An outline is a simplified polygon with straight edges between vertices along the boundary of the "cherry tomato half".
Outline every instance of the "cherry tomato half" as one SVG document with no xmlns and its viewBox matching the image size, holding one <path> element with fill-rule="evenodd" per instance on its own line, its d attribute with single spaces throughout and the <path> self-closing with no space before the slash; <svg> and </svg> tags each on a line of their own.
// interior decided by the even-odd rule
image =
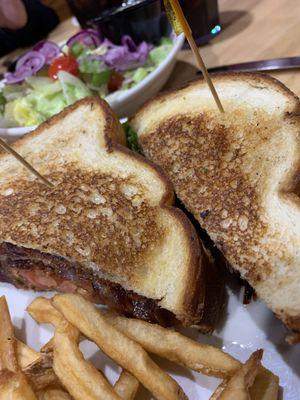
<svg viewBox="0 0 300 400">
<path fill-rule="evenodd" d="M 57 75 L 59 71 L 65 71 L 76 76 L 79 74 L 79 70 L 78 65 L 76 58 L 70 55 L 66 55 L 68 56 L 62 56 L 55 59 L 49 67 L 48 72 L 48 76 L 53 79 L 55 80 L 57 79 Z"/>
<path fill-rule="evenodd" d="M 109 93 L 115 92 L 116 91 L 121 87 L 124 80 L 124 76 L 117 72 L 113 71 L 111 74 L 110 79 L 108 83 L 108 89 Z"/>
</svg>

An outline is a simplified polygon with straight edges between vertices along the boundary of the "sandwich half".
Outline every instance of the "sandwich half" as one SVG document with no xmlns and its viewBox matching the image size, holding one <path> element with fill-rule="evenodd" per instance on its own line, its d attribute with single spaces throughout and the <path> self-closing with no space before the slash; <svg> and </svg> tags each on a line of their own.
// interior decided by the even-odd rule
<svg viewBox="0 0 300 400">
<path fill-rule="evenodd" d="M 49 188 L 34 177 L 10 155 L 1 153 L 0 161 L 0 280 L 12 283 L 17 287 L 41 290 L 58 290 L 68 292 L 78 292 L 99 303 L 108 304 L 126 314 L 167 325 L 179 322 L 184 325 L 200 325 L 205 321 L 211 321 L 207 304 L 217 304 L 211 300 L 207 301 L 206 290 L 209 276 L 206 272 L 209 262 L 192 225 L 184 214 L 172 205 L 174 200 L 172 186 L 158 167 L 124 147 L 125 137 L 121 126 L 106 102 L 93 98 L 86 98 L 69 107 L 14 144 L 15 149 L 55 186 Z"/>
<path fill-rule="evenodd" d="M 298 98 L 282 84 L 265 74 L 217 74 L 213 79 L 225 110 L 224 114 L 219 113 L 207 86 L 203 79 L 193 82 L 178 90 L 164 94 L 148 102 L 131 120 L 131 126 L 137 132 L 139 144 L 147 157 L 162 167 L 172 182 L 177 195 L 206 231 L 232 267 L 238 271 L 252 286 L 263 301 L 293 330 L 300 332 L 300 120 L 300 103 Z"/>
</svg>

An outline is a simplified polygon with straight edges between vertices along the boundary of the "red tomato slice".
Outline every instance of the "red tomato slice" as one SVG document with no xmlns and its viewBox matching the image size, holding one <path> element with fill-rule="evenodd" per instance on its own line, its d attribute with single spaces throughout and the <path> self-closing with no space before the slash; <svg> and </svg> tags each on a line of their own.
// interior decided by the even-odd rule
<svg viewBox="0 0 300 400">
<path fill-rule="evenodd" d="M 111 74 L 110 79 L 108 83 L 108 89 L 109 93 L 115 92 L 116 91 L 121 87 L 124 80 L 124 76 L 117 72 L 113 71 Z"/>
<path fill-rule="evenodd" d="M 66 55 L 68 56 L 62 56 L 58 58 L 55 59 L 49 67 L 48 72 L 48 76 L 53 79 L 55 80 L 57 79 L 57 75 L 60 70 L 65 71 L 76 76 L 79 74 L 79 69 L 78 64 L 76 58 L 70 55 Z"/>
</svg>

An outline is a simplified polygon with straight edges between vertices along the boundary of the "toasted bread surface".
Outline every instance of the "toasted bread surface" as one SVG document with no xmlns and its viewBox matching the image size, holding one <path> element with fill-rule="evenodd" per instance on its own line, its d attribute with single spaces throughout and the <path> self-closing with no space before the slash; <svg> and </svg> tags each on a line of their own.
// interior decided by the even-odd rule
<svg viewBox="0 0 300 400">
<path fill-rule="evenodd" d="M 5 242 L 59 256 L 80 263 L 105 279 L 118 283 L 127 290 L 131 290 L 141 295 L 158 301 L 160 306 L 174 313 L 178 320 L 187 325 L 199 322 L 204 302 L 204 283 L 201 279 L 201 264 L 204 258 L 194 228 L 182 212 L 172 206 L 173 194 L 172 186 L 158 167 L 117 143 L 125 143 L 124 132 L 106 102 L 93 98 L 87 98 L 66 109 L 14 144 L 15 149 L 55 185 L 50 189 L 30 174 L 9 154 L 0 154 L 0 241 Z"/>
<path fill-rule="evenodd" d="M 164 94 L 146 104 L 131 120 L 132 127 L 137 131 L 140 144 L 146 156 L 163 168 L 174 185 L 176 193 L 217 245 L 231 265 L 247 279 L 261 298 L 292 329 L 300 331 L 300 178 L 300 103 L 298 98 L 283 85 L 271 77 L 259 74 L 225 74 L 213 76 L 214 82 L 226 113 L 219 113 L 204 80 L 198 80 L 179 90 Z"/>
</svg>

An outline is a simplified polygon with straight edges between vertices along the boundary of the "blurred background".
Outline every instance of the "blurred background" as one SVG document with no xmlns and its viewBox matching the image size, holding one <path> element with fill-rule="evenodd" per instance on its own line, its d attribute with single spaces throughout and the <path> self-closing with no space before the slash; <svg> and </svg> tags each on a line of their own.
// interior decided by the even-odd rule
<svg viewBox="0 0 300 400">
<path fill-rule="evenodd" d="M 180 2 L 188 15 L 188 20 L 192 23 L 195 36 L 199 38 L 199 31 L 209 33 L 209 28 L 212 29 L 216 26 L 214 33 L 221 33 L 211 41 L 202 50 L 208 67 L 265 59 L 284 57 L 300 56 L 300 0 L 245 0 L 241 1 L 231 0 L 209 0 L 205 1 L 199 0 L 184 0 Z M 72 15 L 65 0 L 44 0 L 43 3 L 55 9 L 61 21 L 68 19 Z M 299 94 L 300 90 L 300 84 L 298 74 L 299 69 L 293 71 L 285 72 L 276 72 L 275 75 L 282 80 Z M 73 3 L 79 7 L 85 3 L 101 3 L 100 1 L 77 0 L 73 1 L 69 0 L 69 4 Z M 181 59 L 186 60 L 187 54 L 183 53 Z M 113 3 L 113 1 L 104 0 L 103 3 Z M 203 22 L 204 15 L 209 17 Z M 206 26 L 210 17 L 210 25 Z M 188 61 L 194 62 L 191 57 Z"/>
<path fill-rule="evenodd" d="M 161 20 L 163 8 L 161 0 L 42 0 L 12 0 L 8 3 L 0 0 L 0 19 L 1 37 L 0 54 L 4 55 L 15 48 L 32 44 L 44 37 L 60 23 L 74 15 L 82 28 L 92 27 L 98 29 L 102 34 L 115 42 L 119 41 L 126 28 L 130 27 L 129 32 L 135 41 L 148 40 L 157 41 L 159 33 L 162 37 L 168 31 L 161 26 L 165 23 Z M 194 35 L 197 39 L 199 44 L 204 43 L 220 32 L 218 5 L 218 0 L 179 0 L 186 16 L 193 29 Z M 156 28 L 156 36 L 150 37 Z"/>
<path fill-rule="evenodd" d="M 64 58 L 62 63 L 56 65 L 54 70 L 48 62 L 41 68 L 35 65 L 42 60 L 30 60 L 31 68 L 39 70 L 37 77 L 47 77 L 47 83 L 52 83 L 50 92 L 59 86 L 53 84 L 58 70 L 63 69 L 73 76 L 62 80 L 58 102 L 53 106 L 52 113 L 57 112 L 65 105 L 91 92 L 106 99 L 120 117 L 126 117 L 135 111 L 142 103 L 162 89 L 175 88 L 199 76 L 199 72 L 193 55 L 184 39 L 175 37 L 166 17 L 162 0 L 9 0 L 0 0 L 0 78 L 6 76 L 7 71 L 14 73 L 18 60 L 38 42 L 46 39 L 53 43 L 47 46 L 47 56 L 51 51 Z M 210 72 L 221 71 L 261 71 L 269 73 L 284 83 L 299 96 L 300 92 L 300 0 L 180 0 L 184 12 L 191 26 L 195 40 L 200 47 L 202 56 Z M 36 97 L 32 101 L 28 93 L 41 95 L 48 101 L 37 117 L 45 118 L 53 115 L 48 112 L 52 99 L 31 82 L 21 86 L 18 73 L 10 76 L 12 85 L 4 87 L 0 111 L 3 116 L 0 126 L 12 126 L 11 115 L 16 112 L 15 99 L 22 100 L 22 110 L 17 109 L 20 119 L 27 113 L 31 118 L 36 110 Z M 66 92 L 70 83 L 74 86 L 71 94 Z M 21 69 L 24 74 L 27 67 L 25 62 Z M 87 35 L 87 29 L 92 29 L 92 36 Z M 24 95 L 28 100 L 24 111 Z M 70 45 L 65 53 L 64 44 Z M 37 118 L 33 119 L 32 125 L 36 125 Z M 102 43 L 107 53 L 103 55 Z M 85 40 L 91 42 L 86 48 Z M 79 46 L 72 47 L 76 41 Z M 82 46 L 86 49 L 81 54 Z"/>
</svg>

